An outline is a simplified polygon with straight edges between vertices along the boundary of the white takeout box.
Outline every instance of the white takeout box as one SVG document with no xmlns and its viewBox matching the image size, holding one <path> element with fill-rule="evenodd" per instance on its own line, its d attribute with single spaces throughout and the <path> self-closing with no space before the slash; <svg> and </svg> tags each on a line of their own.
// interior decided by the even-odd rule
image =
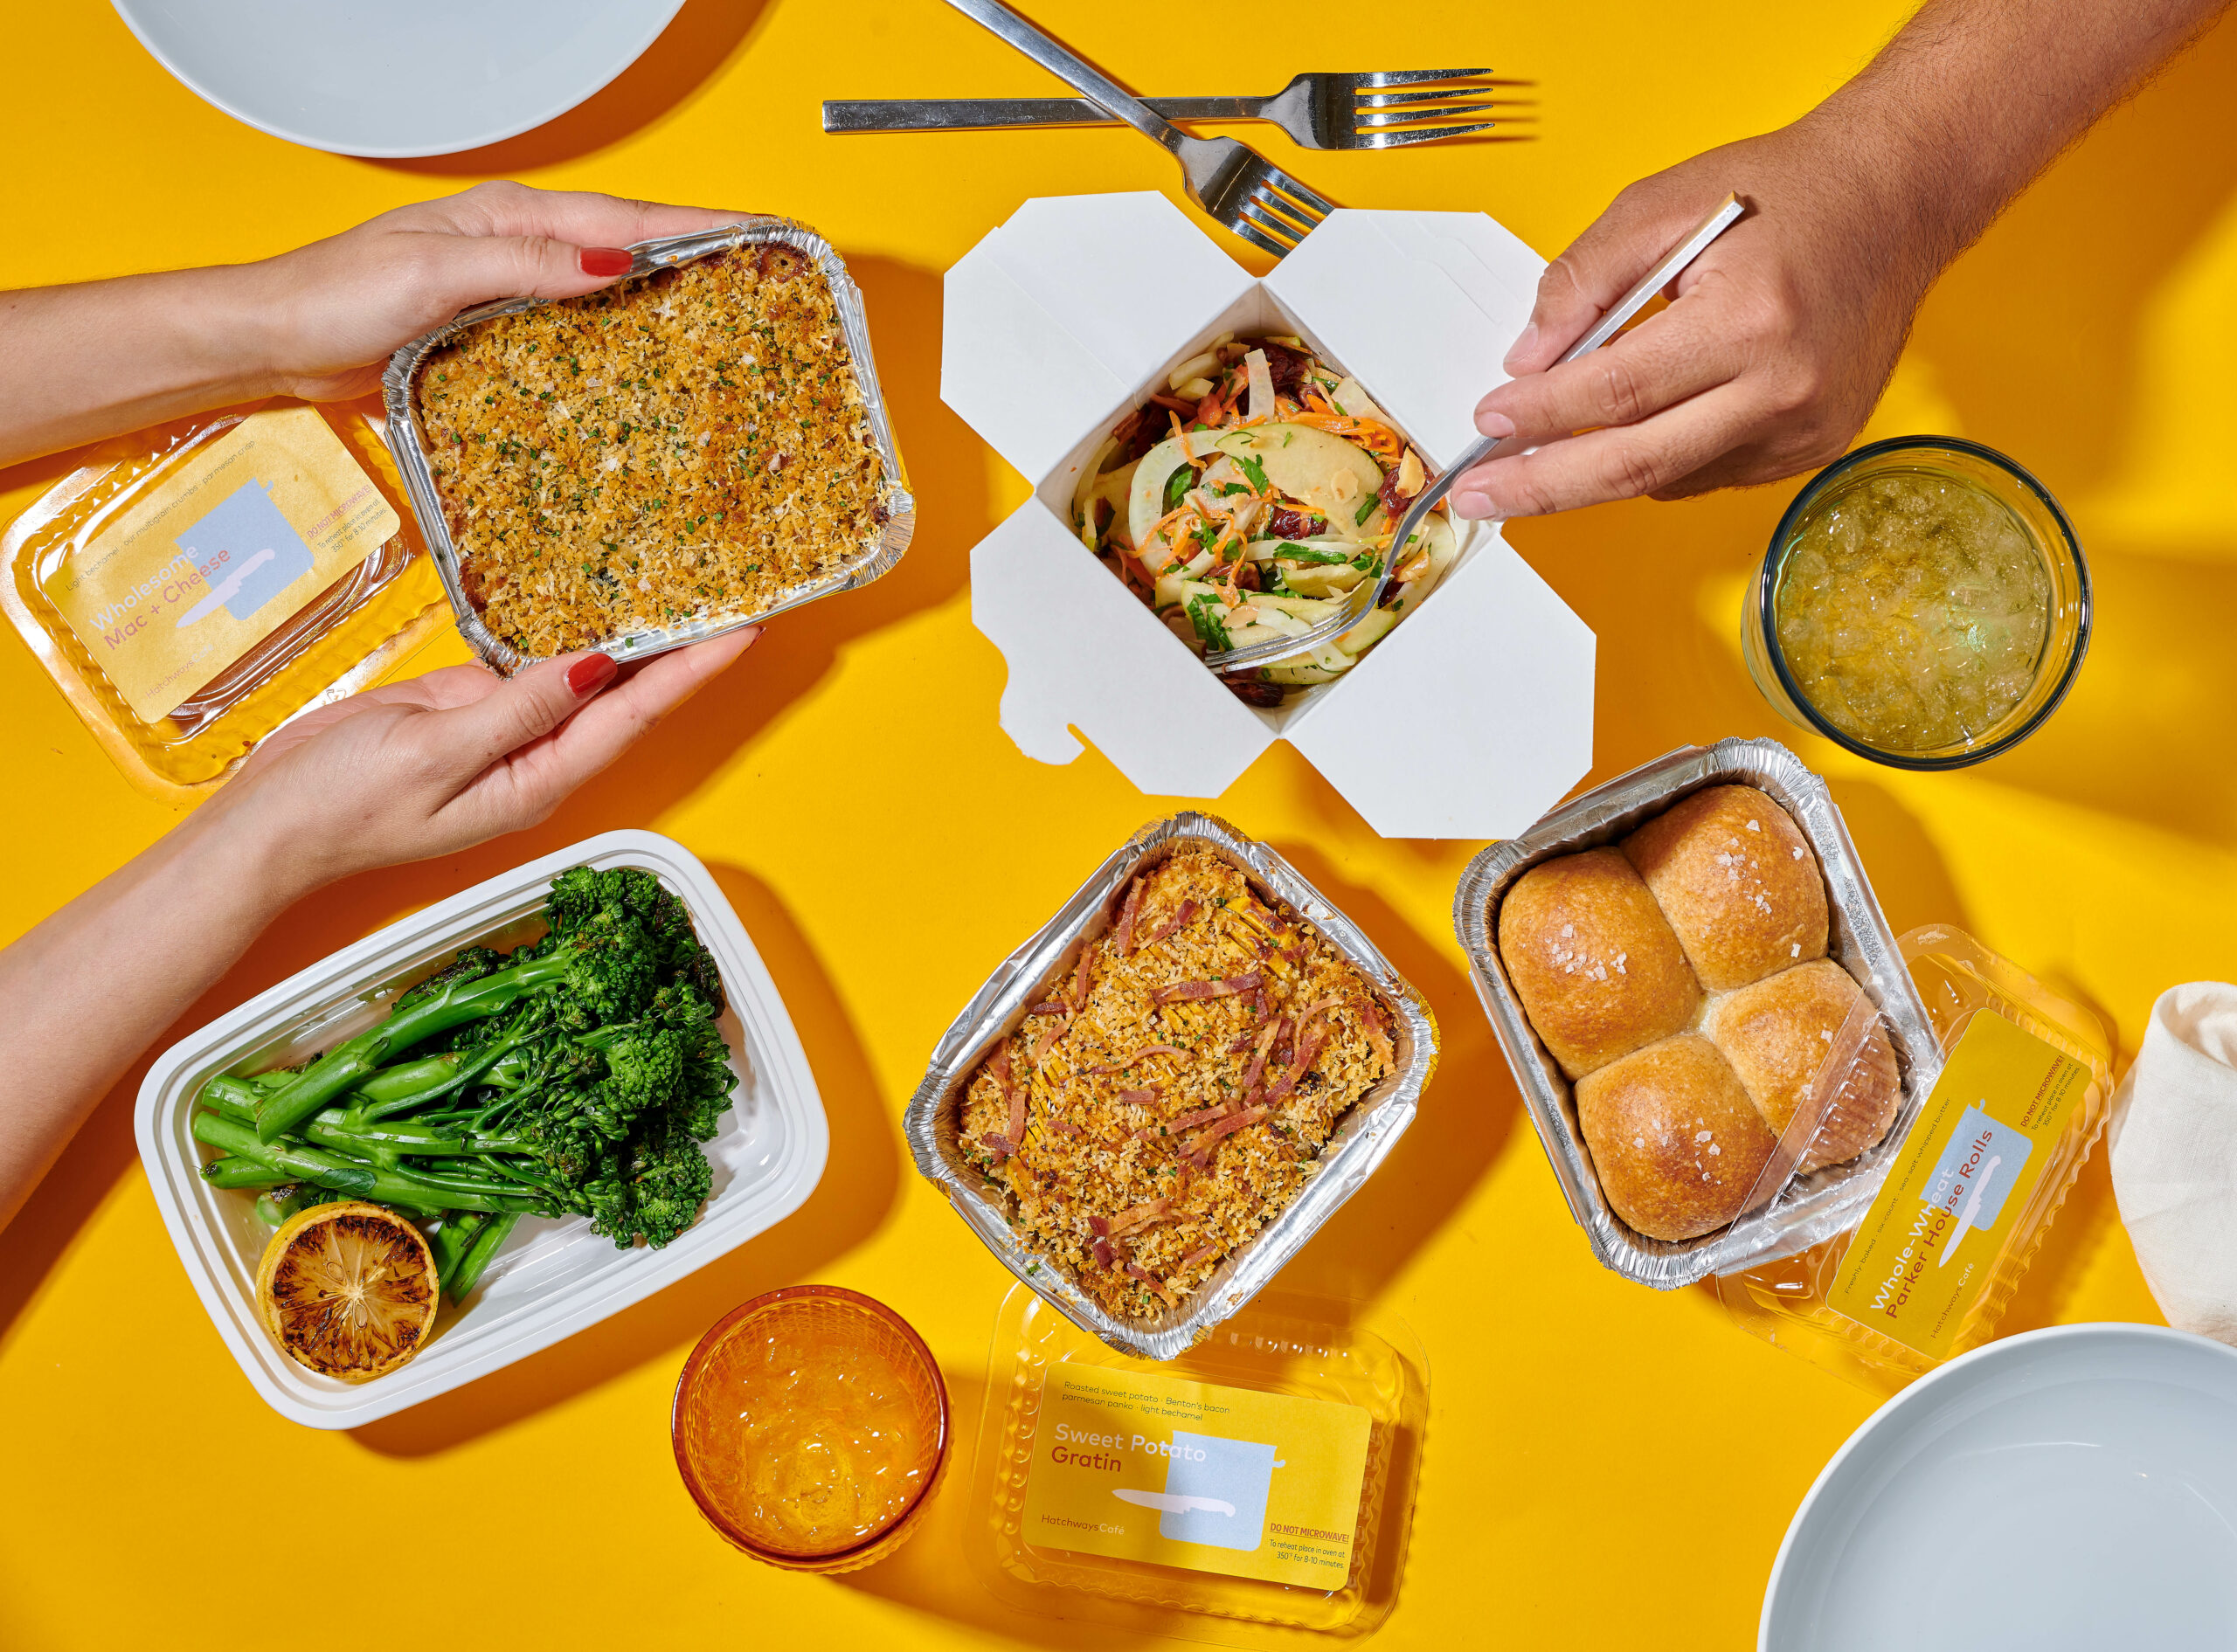
<svg viewBox="0 0 2237 1652">
<path fill-rule="evenodd" d="M 458 1387 L 586 1328 L 710 1262 L 791 1215 L 816 1187 L 828 1153 L 828 1122 L 805 1054 L 781 999 L 731 907 L 702 863 L 678 843 L 648 831 L 607 833 L 510 870 L 407 917 L 308 968 L 177 1043 L 156 1062 L 141 1088 L 135 1116 L 138 1148 L 159 1208 L 187 1272 L 223 1339 L 260 1396 L 287 1419 L 318 1428 L 357 1427 Z M 740 1080 L 721 1134 L 705 1148 L 715 1167 L 715 1187 L 697 1222 L 663 1249 L 620 1249 L 579 1219 L 523 1218 L 463 1309 L 447 1306 L 426 1349 L 398 1371 L 358 1386 L 322 1377 L 288 1359 L 265 1331 L 256 1313 L 253 1281 L 270 1230 L 254 1215 L 254 1194 L 211 1187 L 197 1172 L 208 1152 L 190 1134 L 197 1093 L 210 1078 L 255 1057 L 322 1049 L 373 1023 L 372 994 L 416 980 L 467 944 L 510 944 L 542 906 L 552 876 L 578 865 L 648 869 L 685 901 L 697 933 L 719 965 L 728 1004 L 720 1024 Z"/>
<path fill-rule="evenodd" d="M 1434 467 L 1446 467 L 1475 439 L 1472 407 L 1504 375 L 1498 363 L 1528 317 L 1543 259 L 1482 213 L 1336 211 L 1262 280 L 1234 264 L 1163 195 L 1132 193 L 1030 199 L 946 274 L 941 391 L 947 404 L 1035 486 L 1035 495 L 974 549 L 972 562 L 973 619 L 1009 663 L 1000 721 L 1024 752 L 1043 762 L 1069 763 L 1080 753 L 1075 727 L 1146 793 L 1216 798 L 1278 737 L 1292 742 L 1384 836 L 1501 838 L 1527 828 L 1590 768 L 1593 634 L 1487 523 L 1464 529 L 1461 556 L 1421 606 L 1344 677 L 1270 711 L 1238 701 L 1072 534 L 1068 515 L 1078 476 L 1113 425 L 1211 339 L 1224 332 L 1292 334 L 1359 380 Z"/>
</svg>

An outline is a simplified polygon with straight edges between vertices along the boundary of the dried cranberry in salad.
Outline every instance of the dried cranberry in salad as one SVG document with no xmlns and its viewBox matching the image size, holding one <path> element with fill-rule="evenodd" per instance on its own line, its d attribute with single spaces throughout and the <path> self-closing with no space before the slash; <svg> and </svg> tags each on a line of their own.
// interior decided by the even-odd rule
<svg viewBox="0 0 2237 1652">
<path fill-rule="evenodd" d="M 1122 419 L 1083 471 L 1073 504 L 1072 524 L 1081 538 L 1198 654 L 1299 634 L 1344 609 L 1394 553 L 1398 559 L 1379 608 L 1333 640 L 1222 679 L 1249 702 L 1270 706 L 1312 686 L 1334 681 L 1418 605 L 1458 556 L 1458 536 L 1440 504 L 1402 549 L 1389 543 L 1397 518 L 1428 480 L 1423 464 L 1355 380 L 1326 366 L 1294 336 L 1236 337 L 1224 335 L 1172 371 L 1167 390 Z"/>
</svg>

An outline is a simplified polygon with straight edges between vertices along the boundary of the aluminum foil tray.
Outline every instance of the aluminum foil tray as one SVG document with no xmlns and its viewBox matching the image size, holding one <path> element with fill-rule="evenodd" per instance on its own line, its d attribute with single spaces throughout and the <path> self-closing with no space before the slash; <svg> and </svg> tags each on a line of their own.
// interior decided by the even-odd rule
<svg viewBox="0 0 2237 1652">
<path fill-rule="evenodd" d="M 1923 1006 L 1825 784 L 1786 748 L 1771 740 L 1732 738 L 1710 747 L 1681 749 L 1610 781 L 1555 811 L 1522 835 L 1494 845 L 1472 860 L 1456 890 L 1453 920 L 1481 1001 L 1510 1061 L 1527 1109 L 1573 1213 L 1603 1265 L 1635 1282 L 1665 1289 L 1797 1254 L 1860 1220 L 1941 1068 L 1942 1057 Z M 1499 905 L 1509 887 L 1530 867 L 1560 854 L 1608 845 L 1695 790 L 1735 782 L 1758 787 L 1787 810 L 1812 849 L 1827 881 L 1830 955 L 1855 978 L 1884 1019 L 1901 1074 L 1903 1096 L 1894 1120 L 1878 1144 L 1855 1158 L 1796 1179 L 1774 1203 L 1715 1233 L 1682 1242 L 1652 1240 L 1631 1229 L 1607 1205 L 1576 1117 L 1569 1084 L 1529 1023 L 1493 944 Z"/>
<path fill-rule="evenodd" d="M 1078 1326 L 1123 1352 L 1158 1361 L 1177 1357 L 1250 1301 L 1312 1235 L 1370 1177 L 1411 1122 L 1439 1050 L 1436 1022 L 1425 1001 L 1366 937 L 1278 854 L 1213 816 L 1185 812 L 1146 826 L 1105 861 L 1042 929 L 1004 961 L 944 1034 L 905 1112 L 904 1130 L 918 1172 L 942 1188 L 962 1219 L 1014 1275 Z M 1130 880 L 1185 842 L 1207 843 L 1241 870 L 1259 895 L 1308 924 L 1362 973 L 1392 1017 L 1397 1071 L 1359 1102 L 1338 1125 L 1295 1199 L 1187 1299 L 1153 1321 L 1125 1321 L 1106 1313 L 1060 1263 L 1027 1245 L 1008 1223 L 1008 1192 L 966 1164 L 958 1142 L 961 1096 L 978 1065 L 1113 923 Z"/>
<path fill-rule="evenodd" d="M 791 246 L 813 259 L 830 286 L 883 471 L 888 518 L 878 538 L 836 570 L 780 592 L 771 604 L 750 612 L 698 616 L 677 625 L 638 632 L 588 644 L 621 662 L 639 660 L 727 632 L 876 579 L 897 566 L 914 535 L 916 512 L 876 374 L 861 294 L 835 250 L 813 231 L 790 220 L 761 215 L 723 228 L 636 243 L 631 279 L 745 245 L 777 244 Z M 535 662 L 492 633 L 462 590 L 457 550 L 431 472 L 411 387 L 427 353 L 481 321 L 541 306 L 545 301 L 532 298 L 502 301 L 473 308 L 395 352 L 383 377 L 387 439 L 465 639 L 482 662 L 507 676 Z"/>
</svg>

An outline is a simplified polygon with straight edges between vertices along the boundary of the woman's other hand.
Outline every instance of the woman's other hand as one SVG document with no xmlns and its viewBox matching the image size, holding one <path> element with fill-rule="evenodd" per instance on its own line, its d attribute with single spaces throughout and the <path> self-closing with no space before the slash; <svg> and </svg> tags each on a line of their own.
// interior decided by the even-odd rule
<svg viewBox="0 0 2237 1652">
<path fill-rule="evenodd" d="M 261 853 L 255 857 L 287 888 L 301 894 L 362 870 L 442 855 L 536 824 L 751 645 L 759 632 L 749 628 L 656 657 L 623 678 L 604 653 L 563 655 L 504 681 L 479 665 L 459 665 L 364 692 L 306 714 L 272 735 L 202 812 L 223 814 L 226 827 L 253 833 Z"/>
</svg>

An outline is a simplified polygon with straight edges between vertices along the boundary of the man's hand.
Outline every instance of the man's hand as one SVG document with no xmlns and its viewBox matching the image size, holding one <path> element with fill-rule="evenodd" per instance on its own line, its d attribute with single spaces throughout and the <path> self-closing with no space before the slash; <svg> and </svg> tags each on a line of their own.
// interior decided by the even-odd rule
<svg viewBox="0 0 2237 1652">
<path fill-rule="evenodd" d="M 1863 73 L 1792 126 L 1711 151 L 1630 186 L 1546 273 L 1530 322 L 1505 361 L 1513 377 L 1479 404 L 1478 426 L 1488 437 L 1518 436 L 1508 453 L 1457 480 L 1453 508 L 1465 517 L 1529 515 L 1644 494 L 1666 498 L 1784 477 L 1837 458 L 1864 424 L 1892 371 L 1916 308 L 1935 279 L 2057 153 L 2213 22 L 2231 0 L 1929 0 Z M 1556 368 L 1558 356 L 1730 191 L 1751 208 L 1679 279 L 1670 306 L 1595 354 Z"/>
<path fill-rule="evenodd" d="M 1464 476 L 1453 490 L 1462 516 L 1527 516 L 1644 494 L 1667 498 L 1786 476 L 1838 457 L 1868 417 L 1900 354 L 1914 310 L 1939 266 L 1903 228 L 1908 217 L 1893 168 L 1875 162 L 1867 138 L 1804 124 L 1708 152 L 1632 185 L 1544 273 L 1531 320 L 1504 363 L 1513 377 L 1479 403 L 1476 421 L 1486 436 L 1517 435 L 1504 456 Z M 1558 367 L 1558 356 L 1732 190 L 1749 209 L 1679 278 L 1670 305 L 1597 351 Z"/>
</svg>

